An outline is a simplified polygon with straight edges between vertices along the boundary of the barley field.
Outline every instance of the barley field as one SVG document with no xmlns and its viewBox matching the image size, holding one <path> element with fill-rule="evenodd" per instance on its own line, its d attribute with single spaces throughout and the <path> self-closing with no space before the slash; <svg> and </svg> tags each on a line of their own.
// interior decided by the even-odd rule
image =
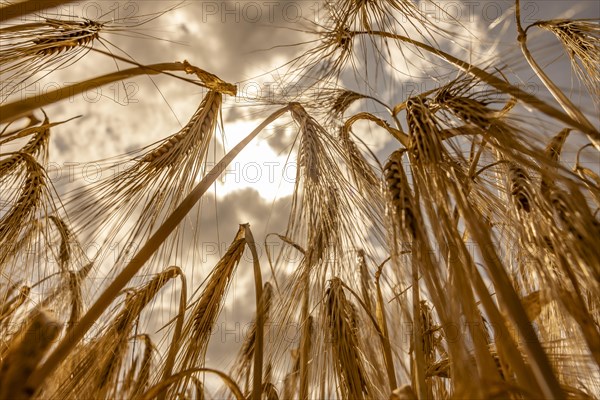
<svg viewBox="0 0 600 400">
<path fill-rule="evenodd" d="M 25 1 L 0 1 L 0 399 L 301 399 L 399 400 L 448 399 L 600 399 L 600 5 L 589 1 L 524 1 L 340 0 L 261 2 L 211 1 Z"/>
</svg>

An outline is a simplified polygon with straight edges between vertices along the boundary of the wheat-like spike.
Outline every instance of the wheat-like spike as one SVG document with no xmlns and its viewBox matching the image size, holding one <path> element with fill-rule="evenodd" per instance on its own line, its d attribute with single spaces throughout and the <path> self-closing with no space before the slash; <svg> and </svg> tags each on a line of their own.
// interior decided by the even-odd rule
<svg viewBox="0 0 600 400">
<path fill-rule="evenodd" d="M 306 255 L 308 261 L 306 265 L 310 268 L 317 265 L 330 253 L 341 251 L 342 240 L 356 241 L 356 234 L 348 229 L 351 215 L 363 215 L 367 218 L 377 219 L 376 212 L 377 206 L 383 207 L 382 200 L 373 195 L 371 204 L 360 197 L 347 195 L 357 189 L 345 178 L 345 166 L 352 163 L 339 143 L 313 118 L 296 102 L 290 105 L 292 116 L 300 127 L 297 178 L 296 184 L 297 192 L 293 198 L 292 211 L 290 216 L 286 235 L 296 242 L 306 241 L 305 247 L 312 249 Z M 301 234 L 302 240 L 293 236 Z"/>
<path fill-rule="evenodd" d="M 46 188 L 46 177 L 43 167 L 31 156 L 22 152 L 19 159 L 25 162 L 25 169 L 26 177 L 19 191 L 20 192 L 18 197 L 12 206 L 0 219 L 0 271 L 4 265 L 4 261 L 21 245 L 26 242 L 27 234 L 31 232 L 31 227 L 28 222 L 35 219 L 38 211 L 41 206 Z"/>
<path fill-rule="evenodd" d="M 14 171 L 20 164 L 24 158 L 22 154 L 17 153 L 9 156 L 0 160 L 0 178 L 4 177 L 8 175 Z"/>
<path fill-rule="evenodd" d="M 46 36 L 43 35 L 31 41 L 39 48 L 35 54 L 42 55 L 48 55 L 62 52 L 71 47 L 84 46 L 96 39 L 104 24 L 92 20 L 76 21 L 64 21 L 53 19 L 46 19 L 45 23 L 52 28 L 51 33 Z M 35 49 L 26 51 L 29 53 Z"/>
<path fill-rule="evenodd" d="M 75 17 L 71 19 L 53 18 L 44 18 L 35 22 L 24 23 L 13 25 L 6 25 L 0 28 L 0 44 L 3 50 L 0 56 L 0 69 L 3 75 L 3 79 L 0 88 L 0 102 L 4 101 L 12 93 L 22 85 L 26 86 L 32 83 L 29 78 L 37 77 L 41 78 L 58 69 L 67 67 L 76 62 L 91 50 L 96 42 L 100 42 L 108 50 L 106 44 L 113 44 L 104 39 L 104 34 L 116 33 L 132 35 L 136 33 L 135 28 L 139 27 L 165 13 L 180 6 L 176 5 L 168 9 L 155 13 L 142 16 L 136 13 L 132 16 L 102 21 Z M 94 49 L 98 52 L 108 55 L 113 59 L 137 64 L 127 58 L 121 57 L 113 52 Z M 180 66 L 178 70 L 184 69 L 188 73 L 198 72 L 189 64 Z M 222 85 L 223 89 L 231 91 L 231 86 Z M 133 35 L 147 38 L 148 34 Z M 201 78 L 209 78 L 196 73 Z"/>
<path fill-rule="evenodd" d="M 396 150 L 390 157 L 384 168 L 384 172 L 387 185 L 390 196 L 390 200 L 395 214 L 399 222 L 403 232 L 408 232 L 413 238 L 416 234 L 417 228 L 417 221 L 413 211 L 414 207 L 410 187 L 402 163 L 403 150 Z"/>
<path fill-rule="evenodd" d="M 486 129 L 497 118 L 505 114 L 514 105 L 514 101 L 510 101 L 505 105 L 505 110 L 499 111 L 495 111 L 488 107 L 491 103 L 499 101 L 491 97 L 498 93 L 482 90 L 476 87 L 477 81 L 469 77 L 462 77 L 444 86 L 437 91 L 428 105 L 432 111 L 443 110 L 449 112 L 461 121 L 469 125 L 473 125 L 482 129 Z"/>
<path fill-rule="evenodd" d="M 333 114 L 341 117 L 350 106 L 356 101 L 361 99 L 366 98 L 366 96 L 356 92 L 348 90 L 341 90 L 337 95 L 334 100 L 331 106 L 331 110 Z"/>
<path fill-rule="evenodd" d="M 517 209 L 529 213 L 532 208 L 532 199 L 530 178 L 525 170 L 514 163 L 509 163 L 510 193 Z"/>
<path fill-rule="evenodd" d="M 301 170 L 304 171 L 304 175 L 309 182 L 318 182 L 320 178 L 319 173 L 321 172 L 318 159 L 320 143 L 318 138 L 319 134 L 322 129 L 316 121 L 299 105 L 295 105 L 291 110 L 292 116 L 301 129 L 302 134 L 301 137 L 300 148 L 298 156 L 298 164 Z"/>
<path fill-rule="evenodd" d="M 126 335 L 129 331 L 133 321 L 138 318 L 140 313 L 164 286 L 168 282 L 182 273 L 181 269 L 177 267 L 170 267 L 158 274 L 151 280 L 140 288 L 137 288 L 126 296 L 122 312 L 116 316 L 111 328 L 115 330 L 118 334 L 122 334 Z"/>
<path fill-rule="evenodd" d="M 94 237 L 101 236 L 104 244 L 122 240 L 126 243 L 142 243 L 170 211 L 174 210 L 195 185 L 197 177 L 203 174 L 210 144 L 214 136 L 222 102 L 222 94 L 211 90 L 204 97 L 200 105 L 186 126 L 138 158 L 131 164 L 122 165 L 127 161 L 118 162 L 114 167 L 121 171 L 88 187 L 79 188 L 68 196 L 66 204 L 73 209 L 70 216 L 74 226 L 82 229 L 76 232 Z M 114 268 L 117 269 L 126 262 L 127 252 L 120 252 Z M 157 257 L 169 252 L 169 243 L 174 245 L 177 237 L 168 239 L 167 245 L 163 247 Z M 124 231 L 121 227 L 136 216 L 131 228 Z"/>
<path fill-rule="evenodd" d="M 48 148 L 50 133 L 50 127 L 63 122 L 50 124 L 47 114 L 42 110 L 44 114 L 44 120 L 42 121 L 40 126 L 31 127 L 23 129 L 6 139 L 0 142 L 0 147 L 5 143 L 9 142 L 22 137 L 31 135 L 32 136 L 29 140 L 20 150 L 20 152 L 29 154 L 37 158 L 40 158 L 44 164 L 48 156 Z"/>
<path fill-rule="evenodd" d="M 57 68 L 64 67 L 76 61 L 80 56 L 80 52 L 87 52 L 94 41 L 98 39 L 100 32 L 104 27 L 103 23 L 90 20 L 61 20 L 48 18 L 40 22 L 28 23 L 0 29 L 0 40 L 3 50 L 0 60 L 0 67 L 4 76 L 3 82 L 0 87 L 1 101 L 5 100 L 19 85 L 26 83 L 28 79 L 50 67 Z"/>
<path fill-rule="evenodd" d="M 331 89 L 326 89 L 319 91 L 315 99 L 315 103 L 310 105 L 316 109 L 323 110 L 323 107 L 327 112 L 326 118 L 330 121 L 336 118 L 342 118 L 344 114 L 353 103 L 362 99 L 369 98 L 371 97 L 348 89 L 335 88 Z"/>
<path fill-rule="evenodd" d="M 241 226 L 224 256 L 219 261 L 211 273 L 205 286 L 191 313 L 190 317 L 183 328 L 182 335 L 186 340 L 181 350 L 178 366 L 180 371 L 199 365 L 203 365 L 211 331 L 221 309 L 223 300 L 227 289 L 232 279 L 233 273 L 241 258 L 245 247 L 245 228 Z M 187 387 L 188 382 L 187 377 L 179 384 L 181 389 Z"/>
<path fill-rule="evenodd" d="M 326 292 L 326 310 L 329 327 L 329 334 L 331 338 L 332 353 L 334 365 L 340 384 L 340 392 L 343 398 L 362 399 L 369 396 L 372 391 L 369 387 L 368 378 L 361 357 L 356 329 L 352 322 L 352 307 L 344 295 L 342 283 L 339 278 L 332 279 Z"/>
<path fill-rule="evenodd" d="M 72 240 L 73 235 L 71 231 L 65 222 L 60 218 L 53 215 L 48 217 L 55 225 L 58 231 L 61 238 L 61 242 L 59 252 L 59 260 L 60 266 L 62 271 L 67 271 L 67 268 L 71 259 L 71 254 L 70 243 Z"/>
<path fill-rule="evenodd" d="M 534 25 L 552 32 L 560 41 L 564 47 L 571 61 L 572 68 L 580 79 L 587 87 L 594 101 L 600 102 L 600 25 L 598 21 L 588 20 L 581 20 L 555 19 L 557 20 L 542 21 L 536 22 Z"/>
<path fill-rule="evenodd" d="M 155 276 L 151 280 L 139 287 L 127 290 L 125 298 L 122 304 L 122 309 L 111 318 L 103 332 L 97 336 L 82 353 L 74 357 L 73 363 L 67 370 L 62 382 L 52 394 L 56 398 L 65 398 L 71 393 L 77 393 L 88 397 L 97 396 L 106 397 L 115 390 L 118 384 L 120 372 L 124 364 L 128 346 L 128 341 L 143 310 L 170 280 L 182 273 L 178 267 L 170 267 Z M 73 380 L 72 375 L 78 376 Z"/>
<path fill-rule="evenodd" d="M 419 97 L 412 97 L 407 101 L 406 110 L 406 117 L 409 128 L 410 139 L 409 148 L 410 154 L 418 162 L 437 164 L 442 161 L 442 153 L 443 147 L 441 141 L 441 134 L 440 129 L 436 121 L 425 100 Z"/>
<path fill-rule="evenodd" d="M 191 151 L 192 144 L 197 143 L 203 143 L 211 134 L 216 126 L 218 114 L 222 103 L 222 95 L 214 91 L 210 91 L 203 100 L 197 111 L 186 126 L 180 131 L 166 139 L 156 148 L 141 158 L 141 162 L 150 163 L 153 168 L 160 168 L 172 166 L 174 161 L 182 158 Z"/>
<path fill-rule="evenodd" d="M 349 167 L 354 182 L 361 190 L 368 191 L 372 190 L 375 188 L 379 189 L 379 180 L 375 173 L 374 169 L 367 161 L 358 148 L 355 142 L 351 139 L 348 131 L 343 127 L 340 134 L 340 141 L 350 162 Z"/>
<path fill-rule="evenodd" d="M 28 399 L 32 397 L 38 388 L 29 386 L 27 382 L 29 377 L 33 371 L 38 365 L 53 342 L 58 335 L 60 330 L 59 325 L 44 311 L 40 311 L 36 310 L 30 317 L 26 327 L 20 331 L 18 335 L 11 341 L 10 348 L 7 350 L 6 355 L 1 362 L 0 369 L 0 399 L 11 399 L 15 398 L 24 399 Z"/>
<path fill-rule="evenodd" d="M 256 321 L 253 321 L 247 336 L 244 341 L 238 354 L 230 375 L 238 381 L 245 380 L 245 391 L 248 391 L 249 381 L 251 377 L 250 372 L 255 350 L 256 336 Z M 263 319 L 265 326 L 269 320 L 270 311 L 272 303 L 273 293 L 273 286 L 268 282 L 264 284 L 260 304 L 260 308 L 264 314 Z"/>
<path fill-rule="evenodd" d="M 373 303 L 373 291 L 371 283 L 371 279 L 365 258 L 365 253 L 362 249 L 357 252 L 357 258 L 360 275 L 361 289 L 362 298 L 369 313 L 373 314 L 375 310 Z"/>
<path fill-rule="evenodd" d="M 562 150 L 567 138 L 572 130 L 569 128 L 565 128 L 553 137 L 552 138 L 546 147 L 544 153 L 551 161 L 553 163 L 557 165 L 560 163 L 560 157 Z M 551 175 L 551 173 L 556 171 L 556 168 L 551 168 L 550 172 L 542 169 L 541 174 L 542 176 L 540 189 L 542 194 L 546 194 L 553 188 L 554 184 Z"/>
<path fill-rule="evenodd" d="M 172 279 L 181 274 L 181 270 L 176 267 L 170 267 L 158 274 L 151 280 L 140 288 L 137 288 L 126 296 L 123 306 L 123 310 L 114 318 L 110 327 L 103 338 L 98 343 L 99 348 L 110 349 L 112 354 L 107 358 L 103 358 L 102 361 L 96 364 L 96 373 L 92 376 L 100 381 L 95 382 L 96 388 L 100 393 L 104 390 L 110 390 L 110 385 L 114 385 L 115 380 L 123 362 L 122 358 L 127 346 L 127 341 L 136 320 L 139 319 L 142 311 L 164 286 Z M 94 386 L 90 386 L 90 390 L 94 390 Z M 150 349 L 154 346 L 150 345 Z"/>
<path fill-rule="evenodd" d="M 131 392 L 132 396 L 138 396 L 144 393 L 148 388 L 150 384 L 150 376 L 152 365 L 152 357 L 156 350 L 156 349 L 149 335 L 143 334 L 138 336 L 143 340 L 144 344 L 144 351 L 140 365 L 140 368 L 135 381 L 135 385 L 133 387 Z"/>
</svg>

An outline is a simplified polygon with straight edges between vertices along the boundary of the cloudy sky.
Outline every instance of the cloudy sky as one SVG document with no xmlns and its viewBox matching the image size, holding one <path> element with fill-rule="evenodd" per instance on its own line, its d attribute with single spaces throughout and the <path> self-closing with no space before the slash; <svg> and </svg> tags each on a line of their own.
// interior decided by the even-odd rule
<svg viewBox="0 0 600 400">
<path fill-rule="evenodd" d="M 285 63 L 316 45 L 313 31 L 327 20 L 327 10 L 323 0 L 237 1 L 130 1 L 99 0 L 78 2 L 45 11 L 40 17 L 78 17 L 111 21 L 108 26 L 121 27 L 106 35 L 97 48 L 146 64 L 187 60 L 229 82 L 238 84 L 239 95 L 227 98 L 223 107 L 224 131 L 218 134 L 211 153 L 217 160 L 268 115 L 267 102 L 296 91 L 287 86 Z M 185 125 L 200 103 L 206 91 L 180 80 L 164 77 L 140 77 L 86 92 L 46 108 L 51 120 L 63 120 L 76 116 L 82 117 L 53 129 L 49 158 L 62 173 L 57 186 L 67 185 L 65 172 L 73 162 L 82 165 L 143 147 L 176 132 Z M 239 223 L 250 222 L 258 242 L 262 243 L 268 232 L 284 232 L 295 173 L 294 154 L 289 157 L 295 131 L 289 118 L 285 117 L 248 146 L 202 203 L 202 239 L 203 265 L 194 267 L 192 285 L 198 284 L 218 259 L 235 234 Z M 461 58 L 482 62 L 496 57 L 495 65 L 508 64 L 507 72 L 527 87 L 539 89 L 539 83 L 518 54 L 512 1 L 459 1 L 443 0 L 439 2 L 421 2 L 417 5 L 441 26 L 450 26 L 450 17 L 458 19 L 477 41 L 445 40 L 439 44 Z M 416 56 L 411 60 L 402 60 L 392 65 L 358 57 L 353 67 L 341 77 L 339 84 L 363 91 L 366 87 L 355 72 L 371 74 L 369 93 L 391 104 L 398 103 L 412 92 L 430 89 L 438 85 L 429 76 L 448 71 L 442 63 L 436 62 L 434 71 Z M 59 87 L 130 66 L 91 52 L 72 67 L 57 71 L 13 97 L 34 97 Z M 524 23 L 560 17 L 600 17 L 598 1 L 534 0 L 522 2 Z M 248 264 L 243 262 L 232 286 L 229 302 L 218 325 L 233 330 L 237 324 L 246 325 L 252 317 L 253 282 Z M 549 35 L 532 32 L 533 50 L 562 88 L 575 87 L 569 66 L 560 46 Z M 225 370 L 242 337 L 234 334 L 215 341 L 209 353 L 212 366 Z M 382 160 L 394 149 L 384 132 L 365 127 L 363 139 Z M 599 114 L 586 97 L 575 97 L 596 123 Z M 162 11 L 168 11 L 160 17 L 139 26 L 135 25 Z M 363 104 L 371 112 L 382 112 L 375 104 Z M 173 294 L 166 293 L 163 305 L 168 308 Z M 402 55 L 390 49 L 390 57 L 398 61 Z M 76 176 L 77 184 L 89 184 L 89 180 Z M 157 327 L 166 321 L 155 321 Z"/>
</svg>

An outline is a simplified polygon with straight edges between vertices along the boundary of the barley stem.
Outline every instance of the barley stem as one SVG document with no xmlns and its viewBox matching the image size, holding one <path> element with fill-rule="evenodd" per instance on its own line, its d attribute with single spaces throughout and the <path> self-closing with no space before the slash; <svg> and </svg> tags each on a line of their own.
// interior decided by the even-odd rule
<svg viewBox="0 0 600 400">
<path fill-rule="evenodd" d="M 42 95 L 21 100 L 0 106 L 0 123 L 5 123 L 27 115 L 34 110 L 57 102 L 92 89 L 132 77 L 142 75 L 155 75 L 171 71 L 187 71 L 186 63 L 176 62 L 171 63 L 161 63 L 137 67 L 115 72 L 51 91 L 46 92 Z M 182 77 L 177 77 L 188 82 L 200 85 L 199 83 Z"/>
<path fill-rule="evenodd" d="M 254 360 L 253 377 L 253 385 L 252 396 L 253 400 L 261 400 L 262 394 L 262 378 L 263 350 L 264 312 L 262 305 L 265 301 L 261 301 L 263 288 L 261 271 L 260 267 L 258 254 L 253 236 L 249 224 L 244 224 L 245 238 L 247 244 L 251 251 L 253 260 L 253 266 L 255 286 L 256 310 Z"/>
</svg>

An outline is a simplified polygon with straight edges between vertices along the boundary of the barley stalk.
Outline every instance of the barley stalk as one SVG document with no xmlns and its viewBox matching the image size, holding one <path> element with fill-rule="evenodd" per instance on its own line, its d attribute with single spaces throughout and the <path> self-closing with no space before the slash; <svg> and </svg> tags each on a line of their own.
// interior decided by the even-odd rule
<svg viewBox="0 0 600 400">
<path fill-rule="evenodd" d="M 127 69 L 97 77 L 90 80 L 47 92 L 37 97 L 20 100 L 0 106 L 0 123 L 6 123 L 20 117 L 25 116 L 34 110 L 60 101 L 90 90 L 115 82 L 122 81 L 128 78 L 141 75 L 152 75 L 165 74 L 171 71 L 190 71 L 189 63 L 183 62 L 174 62 L 172 63 L 161 63 L 149 65 L 140 65 L 134 68 Z M 228 93 L 233 90 L 230 86 L 226 86 Z M 201 86 L 207 86 L 192 81 L 191 82 Z"/>
</svg>

